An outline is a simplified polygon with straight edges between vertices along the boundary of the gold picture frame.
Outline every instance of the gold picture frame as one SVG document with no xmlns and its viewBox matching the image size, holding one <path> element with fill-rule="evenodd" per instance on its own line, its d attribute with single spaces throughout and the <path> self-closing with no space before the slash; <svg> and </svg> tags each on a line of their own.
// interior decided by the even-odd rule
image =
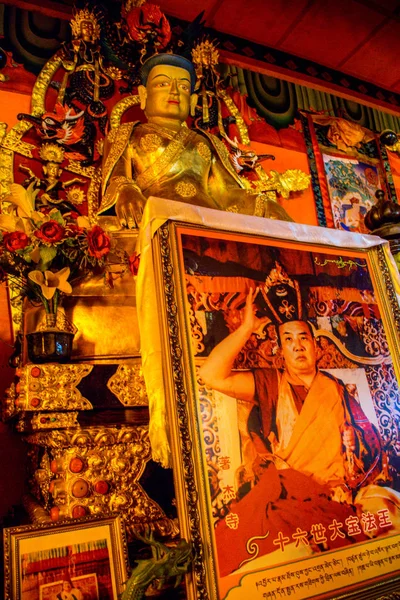
<svg viewBox="0 0 400 600">
<path fill-rule="evenodd" d="M 127 580 L 127 546 L 124 528 L 120 517 L 116 517 L 95 519 L 91 518 L 79 519 L 50 524 L 35 524 L 6 528 L 3 533 L 4 545 L 5 600 L 24 600 L 29 597 L 41 600 L 54 600 L 63 589 L 71 590 L 76 589 L 79 597 L 84 598 L 89 597 L 93 600 L 118 600 Z"/>
<path fill-rule="evenodd" d="M 325 598 L 380 598 L 399 589 L 400 581 L 396 565 L 400 554 L 400 520 L 392 516 L 385 532 L 381 521 L 372 533 L 362 520 L 361 537 L 346 528 L 346 544 L 324 550 L 324 544 L 309 544 L 305 552 L 295 551 L 294 537 L 289 551 L 276 545 L 276 551 L 258 552 L 257 563 L 252 560 L 261 535 L 248 535 L 248 558 L 227 574 L 221 575 L 222 556 L 236 553 L 236 538 L 222 537 L 224 548 L 215 535 L 219 524 L 226 516 L 232 497 L 221 506 L 215 500 L 215 493 L 221 499 L 224 467 L 218 461 L 224 457 L 223 443 L 230 446 L 233 428 L 240 446 L 238 466 L 243 458 L 243 421 L 238 425 L 241 406 L 229 412 L 220 392 L 213 396 L 196 374 L 206 355 L 228 331 L 235 329 L 248 292 L 262 264 L 284 262 L 291 280 L 301 275 L 314 295 L 314 335 L 319 346 L 330 347 L 323 369 L 333 378 L 342 377 L 346 390 L 359 400 L 368 385 L 370 390 L 361 409 L 376 411 L 370 431 L 378 429 L 381 447 L 392 452 L 399 441 L 392 439 L 400 418 L 398 406 L 400 382 L 400 309 L 398 301 L 399 284 L 398 275 L 386 244 L 377 238 L 292 224 L 268 222 L 236 215 L 214 216 L 216 211 L 180 209 L 178 203 L 171 203 L 171 210 L 154 202 L 145 214 L 145 222 L 152 223 L 152 264 L 155 270 L 156 308 L 160 317 L 162 375 L 181 535 L 192 542 L 195 550 L 191 576 L 187 580 L 188 600 L 248 600 L 274 599 L 289 596 L 296 599 Z M 389 372 L 386 404 L 379 405 L 379 392 L 371 381 L 371 374 Z M 373 322 L 378 328 L 372 334 L 371 344 L 380 344 L 380 351 L 365 352 L 368 337 L 365 331 L 343 328 L 363 323 L 366 328 Z M 322 310 L 323 294 L 327 302 L 349 306 L 349 313 L 331 314 L 329 323 Z M 400 499 L 399 490 L 379 482 L 379 478 L 373 479 L 376 492 L 388 487 L 388 502 L 397 503 Z M 249 369 L 257 349 L 255 343 L 234 369 Z M 225 334 L 218 331 L 221 306 L 226 311 L 231 310 L 230 321 L 225 318 Z M 293 535 L 302 528 L 303 517 L 291 513 Z M 148 247 L 142 245 L 144 269 L 148 266 Z M 157 354 L 155 337 L 149 343 L 154 361 Z M 365 503 L 359 513 L 359 523 L 369 511 Z M 271 349 L 274 337 L 267 336 L 263 343 Z M 342 283 L 332 290 L 329 278 Z M 386 503 L 378 501 L 377 510 L 383 512 Z M 151 284 L 144 271 L 141 275 L 151 289 Z M 277 358 L 272 351 L 264 363 Z M 316 273 L 325 285 L 316 285 Z M 247 509 L 251 517 L 254 506 L 250 503 Z M 331 344 L 337 342 L 338 350 L 332 351 Z M 356 346 L 362 336 L 364 347 Z M 162 216 L 154 226 L 161 208 Z M 238 528 L 233 519 L 232 529 Z"/>
</svg>

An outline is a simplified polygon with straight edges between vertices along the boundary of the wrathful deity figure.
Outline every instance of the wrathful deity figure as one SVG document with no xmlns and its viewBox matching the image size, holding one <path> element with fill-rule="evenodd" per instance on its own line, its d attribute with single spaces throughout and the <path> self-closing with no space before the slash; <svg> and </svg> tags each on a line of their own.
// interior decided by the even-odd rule
<svg viewBox="0 0 400 600">
<path fill-rule="evenodd" d="M 145 61 L 141 71 L 142 84 L 138 89 L 140 105 L 146 116 L 147 123 L 134 122 L 123 124 L 111 131 L 105 142 L 103 161 L 102 199 L 99 214 L 107 212 L 114 206 L 121 226 L 136 228 L 139 224 L 146 199 L 151 196 L 184 202 L 204 207 L 288 221 L 292 220 L 279 204 L 256 192 L 247 189 L 231 164 L 226 146 L 215 136 L 199 129 L 191 130 L 185 125 L 190 109 L 193 113 L 198 97 L 194 92 L 195 71 L 192 63 L 183 57 L 170 54 L 158 54 Z"/>
</svg>

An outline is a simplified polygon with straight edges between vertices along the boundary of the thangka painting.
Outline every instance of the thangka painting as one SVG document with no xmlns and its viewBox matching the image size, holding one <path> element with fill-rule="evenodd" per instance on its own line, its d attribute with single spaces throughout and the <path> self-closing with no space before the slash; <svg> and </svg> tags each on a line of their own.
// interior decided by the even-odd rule
<svg viewBox="0 0 400 600">
<path fill-rule="evenodd" d="M 368 233 L 364 223 L 364 216 L 376 202 L 375 192 L 381 188 L 379 169 L 377 165 L 355 159 L 327 154 L 322 154 L 331 205 L 333 219 L 335 228 L 353 232 Z"/>
<path fill-rule="evenodd" d="M 370 582 L 389 583 L 396 574 L 400 555 L 399 392 L 398 337 L 393 335 L 393 315 L 387 301 L 391 274 L 381 247 L 366 251 L 298 242 L 178 225 L 171 234 L 177 241 L 176 259 L 181 291 L 190 347 L 186 349 L 196 385 L 191 408 L 176 398 L 184 463 L 186 447 L 194 447 L 196 467 L 202 474 L 193 487 L 200 499 L 200 524 L 191 535 L 200 536 L 202 545 L 209 541 L 204 579 L 212 572 L 214 579 L 205 584 L 212 600 L 332 598 L 351 590 L 361 599 Z M 175 463 L 185 485 L 195 471 Z M 356 176 L 361 177 L 362 166 L 343 163 Z M 190 509 L 190 493 L 188 513 L 193 523 L 197 503 Z M 171 326 L 178 313 L 171 308 Z M 188 410 L 189 427 L 181 412 Z M 174 350 L 174 365 L 182 354 Z M 175 371 L 175 381 L 183 374 Z"/>
</svg>

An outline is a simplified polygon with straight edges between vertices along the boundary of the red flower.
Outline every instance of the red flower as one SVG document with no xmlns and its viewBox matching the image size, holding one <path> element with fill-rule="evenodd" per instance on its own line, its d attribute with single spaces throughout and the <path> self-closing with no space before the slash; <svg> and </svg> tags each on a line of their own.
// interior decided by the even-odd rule
<svg viewBox="0 0 400 600">
<path fill-rule="evenodd" d="M 91 230 L 87 232 L 88 247 L 88 251 L 90 255 L 98 259 L 109 253 L 111 245 L 110 237 L 104 232 L 102 228 L 96 225 Z"/>
<path fill-rule="evenodd" d="M 53 220 L 49 220 L 41 225 L 40 229 L 34 233 L 38 238 L 42 241 L 46 243 L 53 244 L 58 242 L 62 240 L 65 235 L 65 228 L 57 222 Z"/>
<path fill-rule="evenodd" d="M 139 265 L 140 261 L 140 257 L 134 252 L 130 257 L 129 255 L 128 261 L 129 269 L 132 275 L 135 276 L 138 274 Z"/>
<path fill-rule="evenodd" d="M 29 238 L 24 232 L 20 231 L 14 231 L 16 232 L 5 233 L 3 236 L 3 244 L 7 251 L 12 252 L 22 249 L 29 245 Z"/>
</svg>

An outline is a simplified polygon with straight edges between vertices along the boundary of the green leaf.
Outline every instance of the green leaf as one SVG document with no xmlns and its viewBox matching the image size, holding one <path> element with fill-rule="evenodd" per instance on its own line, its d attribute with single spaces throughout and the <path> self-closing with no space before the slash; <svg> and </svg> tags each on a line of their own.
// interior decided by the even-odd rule
<svg viewBox="0 0 400 600">
<path fill-rule="evenodd" d="M 58 210 L 52 210 L 49 215 L 50 218 L 55 221 L 59 224 L 63 226 L 65 226 L 65 221 L 62 216 L 61 212 Z"/>
<path fill-rule="evenodd" d="M 41 262 L 45 265 L 48 265 L 54 259 L 57 254 L 57 249 L 53 246 L 40 246 L 40 258 Z"/>
</svg>

